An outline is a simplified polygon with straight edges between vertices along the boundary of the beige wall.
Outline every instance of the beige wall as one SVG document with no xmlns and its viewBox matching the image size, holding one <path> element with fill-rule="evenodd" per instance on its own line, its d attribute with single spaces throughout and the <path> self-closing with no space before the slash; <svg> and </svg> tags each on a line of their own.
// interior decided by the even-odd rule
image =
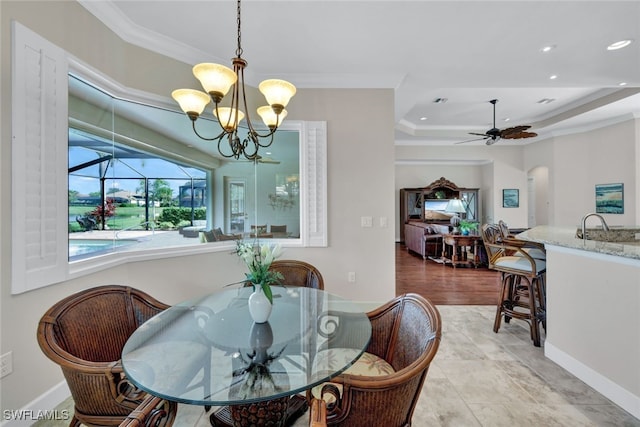
<svg viewBox="0 0 640 427">
<path fill-rule="evenodd" d="M 595 184 L 624 183 L 625 212 L 621 215 L 603 215 L 610 225 L 639 225 L 637 214 L 638 187 L 637 166 L 640 154 L 637 128 L 640 126 L 640 120 L 630 118 L 629 120 L 584 132 L 560 136 L 525 147 L 525 169 L 529 171 L 538 166 L 548 167 L 548 177 L 549 225 L 578 225 L 584 214 L 595 211 Z"/>
<path fill-rule="evenodd" d="M 494 145 L 490 146 L 456 146 L 452 147 L 407 145 L 396 146 L 396 212 L 399 208 L 399 188 L 424 186 L 442 176 L 463 187 L 477 187 L 481 188 L 482 222 L 497 222 L 500 218 L 514 228 L 528 227 L 528 217 L 527 176 L 536 177 L 536 206 L 530 207 L 536 211 L 537 224 L 558 225 L 577 225 L 584 214 L 595 211 L 595 184 L 624 183 L 625 212 L 621 215 L 608 214 L 604 217 L 610 225 L 639 225 L 640 184 L 637 173 L 640 169 L 640 119 L 629 118 L 620 122 L 569 135 L 559 136 L 519 147 Z M 516 188 L 520 190 L 520 208 L 502 208 L 502 191 L 506 188 Z M 396 225 L 396 240 L 399 240 L 399 225 Z M 476 162 L 480 166 L 469 166 L 465 163 Z M 407 160 L 415 161 L 415 165 L 407 164 Z"/>
<path fill-rule="evenodd" d="M 20 409 L 63 380 L 60 370 L 41 353 L 36 341 L 36 327 L 41 314 L 56 301 L 80 289 L 106 283 L 125 283 L 145 290 L 167 303 L 174 303 L 184 298 L 213 290 L 242 276 L 243 268 L 237 260 L 231 263 L 228 251 L 125 264 L 97 273 L 16 296 L 10 295 L 11 239 L 11 176 L 10 21 L 14 18 L 29 28 L 125 86 L 166 96 L 173 88 L 193 85 L 190 66 L 126 44 L 105 28 L 78 4 L 66 1 L 24 2 L 1 1 L 0 5 L 2 62 L 2 111 L 0 155 L 0 241 L 1 353 L 13 351 L 13 373 L 0 381 L 2 409 Z M 288 108 L 290 120 L 327 120 L 328 136 L 328 210 L 329 248 L 285 249 L 285 257 L 306 260 L 318 266 L 324 276 L 327 291 L 361 301 L 386 301 L 395 295 L 393 225 L 395 221 L 393 171 L 393 90 L 309 90 L 301 89 Z M 374 228 L 360 228 L 360 216 L 373 216 Z M 347 283 L 347 274 L 350 270 L 356 272 L 356 283 Z M 381 226 L 380 218 L 386 218 L 388 226 Z"/>
</svg>

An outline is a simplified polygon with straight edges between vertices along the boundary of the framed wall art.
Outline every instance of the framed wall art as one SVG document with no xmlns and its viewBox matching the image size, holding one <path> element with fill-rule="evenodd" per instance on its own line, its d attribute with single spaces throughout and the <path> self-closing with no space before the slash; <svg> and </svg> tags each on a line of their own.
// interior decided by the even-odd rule
<svg viewBox="0 0 640 427">
<path fill-rule="evenodd" d="M 503 208 L 519 208 L 519 189 L 503 189 Z"/>
<path fill-rule="evenodd" d="M 596 213 L 617 214 L 624 214 L 624 204 L 623 183 L 615 183 L 613 184 L 597 184 L 595 187 L 595 191 Z"/>
</svg>

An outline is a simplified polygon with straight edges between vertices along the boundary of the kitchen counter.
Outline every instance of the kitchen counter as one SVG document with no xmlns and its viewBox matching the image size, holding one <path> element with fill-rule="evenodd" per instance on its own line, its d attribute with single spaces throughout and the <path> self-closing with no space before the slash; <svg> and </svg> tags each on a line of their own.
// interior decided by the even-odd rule
<svg viewBox="0 0 640 427">
<path fill-rule="evenodd" d="M 519 234 L 515 237 L 524 240 L 538 242 L 547 245 L 551 245 L 622 257 L 640 260 L 640 240 L 629 241 L 625 242 L 611 242 L 595 240 L 583 240 L 576 237 L 577 227 L 538 226 Z M 614 233 L 618 230 L 628 231 L 630 229 L 636 230 L 640 234 L 640 227 L 619 227 L 611 226 L 611 232 Z M 591 227 L 586 230 L 593 230 Z M 598 231 L 602 232 L 601 227 Z"/>
<path fill-rule="evenodd" d="M 575 236 L 579 227 L 538 226 L 517 235 L 519 239 L 544 243 L 546 250 L 546 313 L 547 327 L 544 345 L 544 355 L 570 372 L 640 420 L 640 290 L 640 246 L 637 240 L 622 242 L 611 242 L 579 239 Z M 640 231 L 637 227 L 612 227 L 608 234 L 599 227 L 586 229 L 590 237 L 614 239 L 634 239 Z"/>
</svg>

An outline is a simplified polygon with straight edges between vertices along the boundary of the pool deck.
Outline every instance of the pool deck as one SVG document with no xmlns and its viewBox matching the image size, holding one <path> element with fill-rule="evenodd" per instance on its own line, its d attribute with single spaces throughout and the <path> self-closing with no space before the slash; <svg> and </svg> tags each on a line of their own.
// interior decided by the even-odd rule
<svg viewBox="0 0 640 427">
<path fill-rule="evenodd" d="M 114 230 L 93 230 L 93 231 L 70 233 L 69 240 L 137 240 L 138 244 L 121 248 L 118 251 L 132 250 L 136 250 L 148 248 L 175 246 L 198 245 L 201 243 L 199 238 L 190 238 L 182 236 L 177 230 L 165 231 L 127 230 L 126 231 Z"/>
</svg>

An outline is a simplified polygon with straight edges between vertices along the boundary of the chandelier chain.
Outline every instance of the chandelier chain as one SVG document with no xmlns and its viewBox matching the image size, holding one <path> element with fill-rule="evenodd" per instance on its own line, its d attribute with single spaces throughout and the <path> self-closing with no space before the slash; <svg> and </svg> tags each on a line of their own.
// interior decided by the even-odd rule
<svg viewBox="0 0 640 427">
<path fill-rule="evenodd" d="M 237 44 L 236 55 L 239 59 L 240 58 L 243 52 L 241 45 L 241 1 L 239 0 L 237 2 Z"/>
</svg>

